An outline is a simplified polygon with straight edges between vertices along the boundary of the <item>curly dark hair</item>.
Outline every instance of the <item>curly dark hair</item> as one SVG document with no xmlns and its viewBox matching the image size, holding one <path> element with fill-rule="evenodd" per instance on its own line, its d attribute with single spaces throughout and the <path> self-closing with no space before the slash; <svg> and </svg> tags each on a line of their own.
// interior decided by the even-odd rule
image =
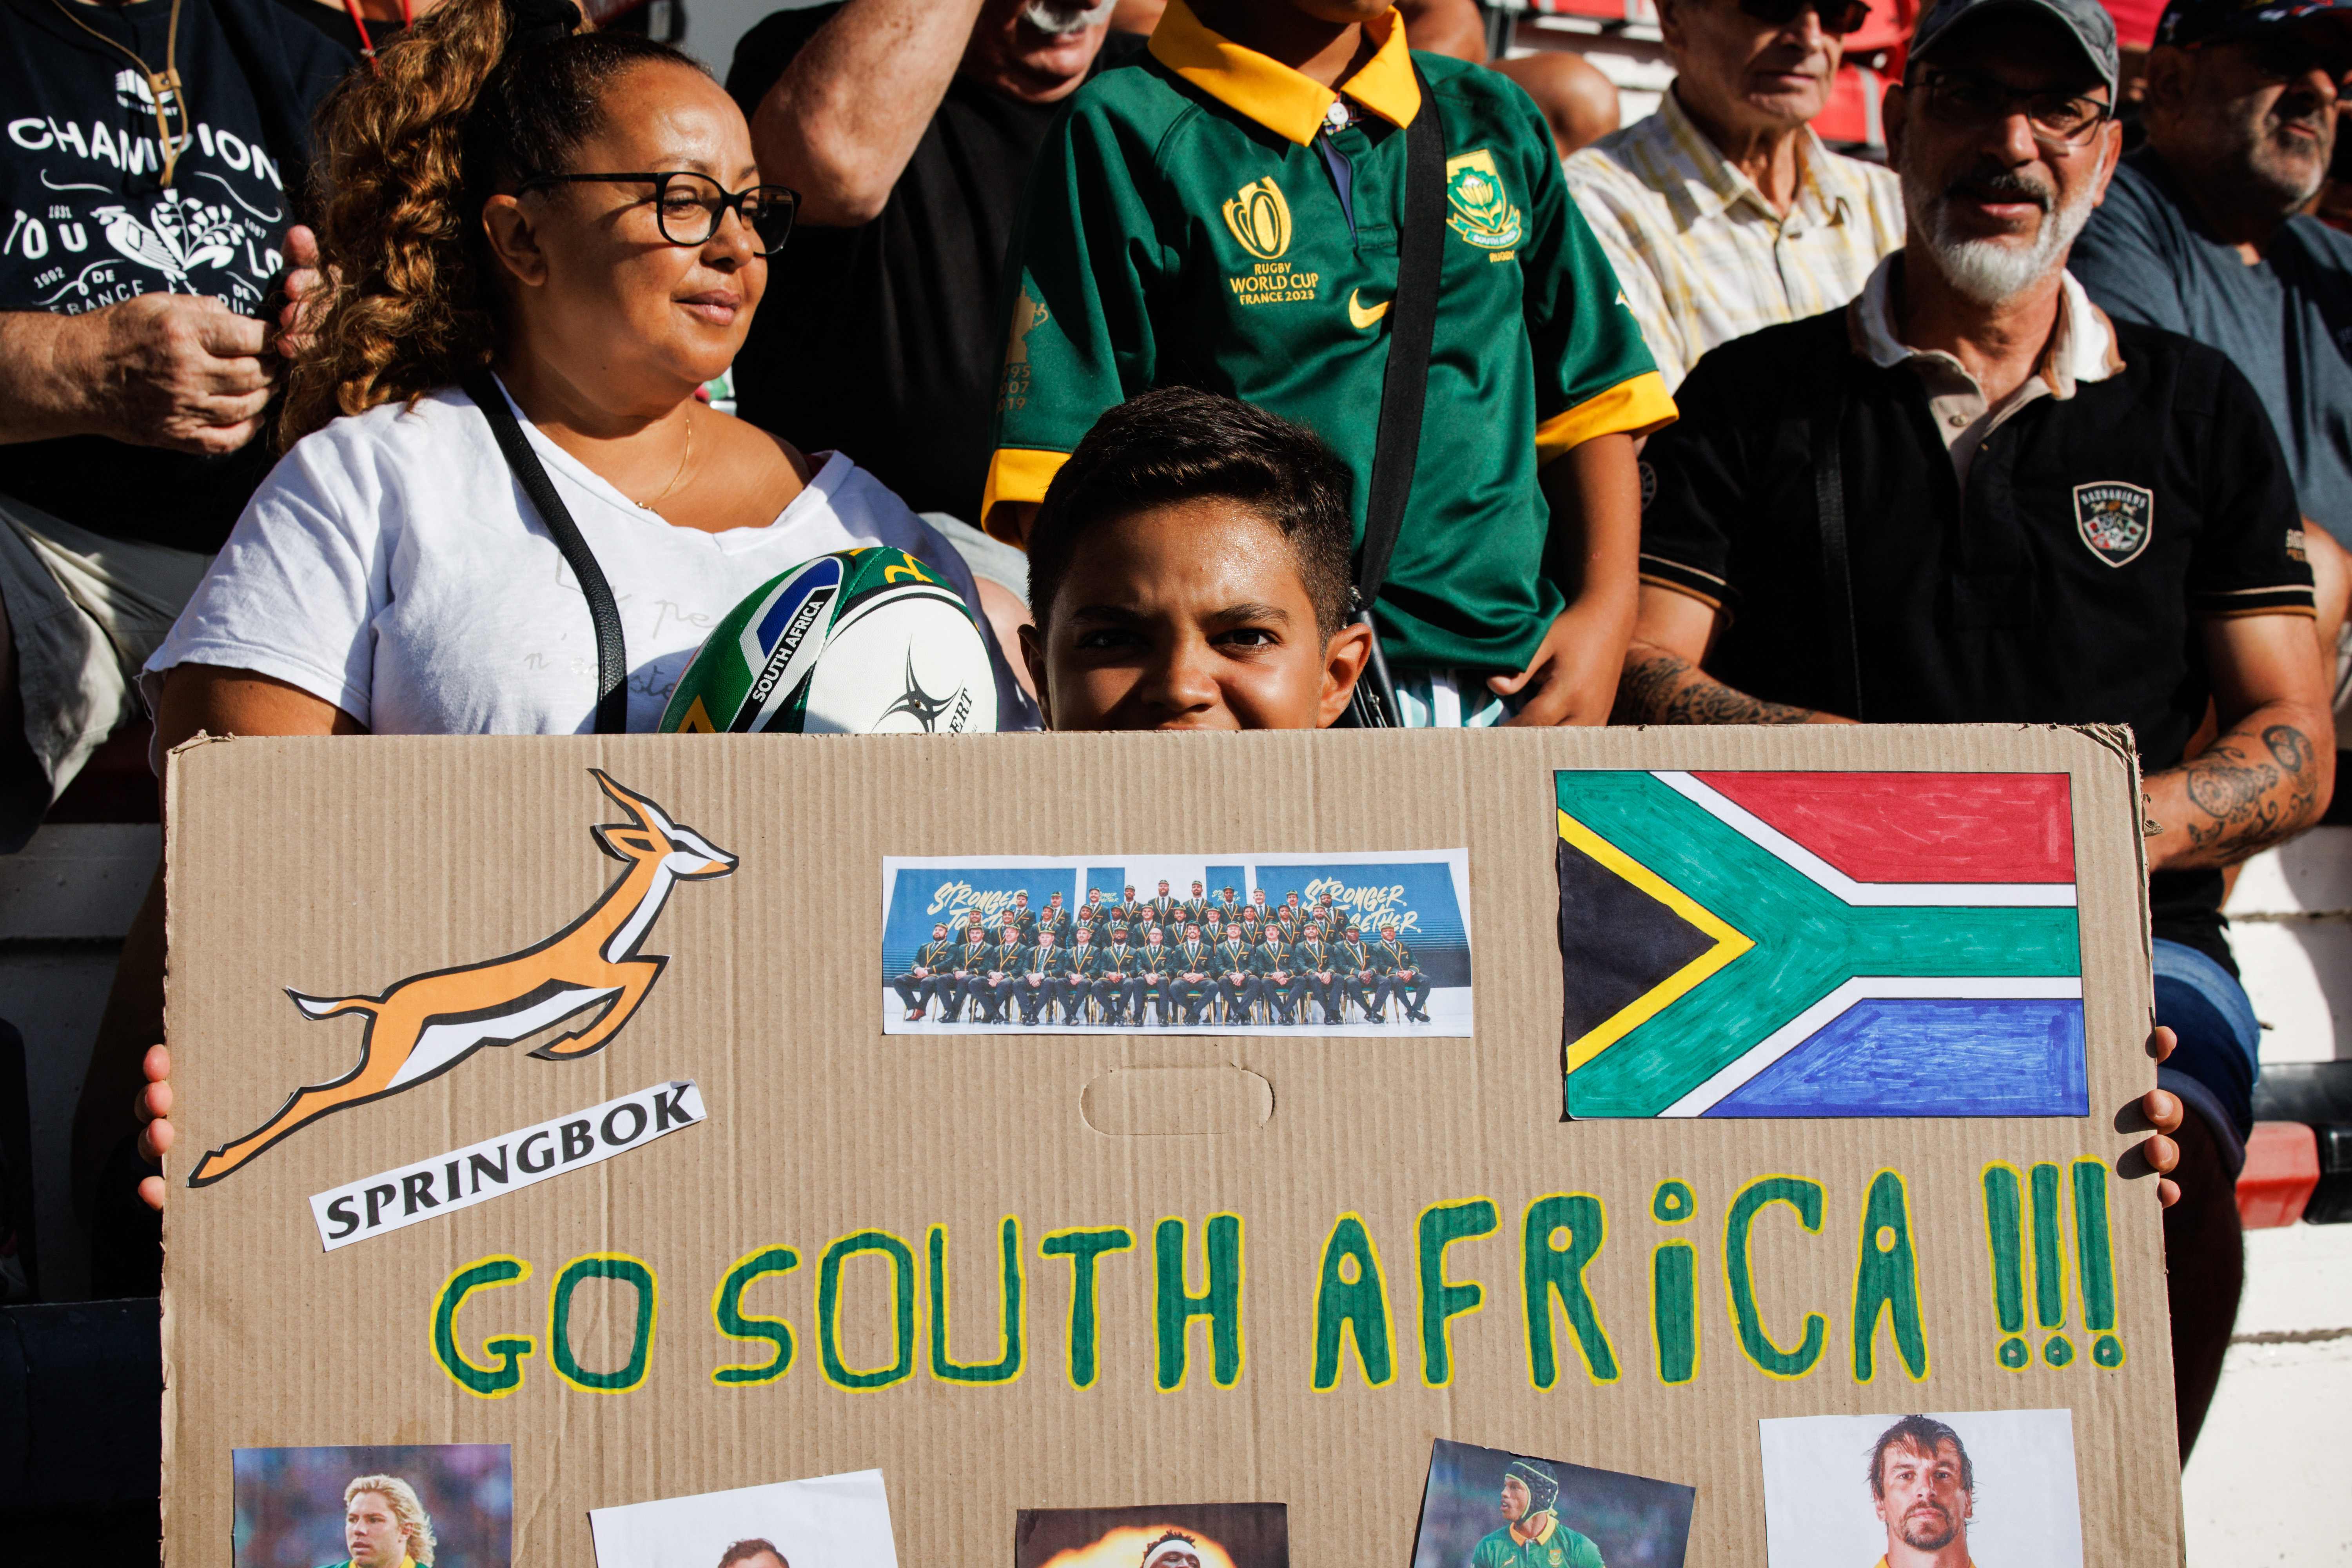
<svg viewBox="0 0 2352 1568">
<path fill-rule="evenodd" d="M 668 63 L 709 75 L 698 61 L 639 34 L 582 31 L 509 50 L 511 20 L 502 0 L 448 0 L 378 54 L 376 72 L 352 72 L 319 110 L 320 247 L 327 285 L 320 303 L 311 349 L 293 363 L 278 436 L 285 447 L 337 416 L 446 387 L 489 363 L 499 340 L 499 301 L 479 221 L 484 201 L 538 174 L 563 172 L 572 151 L 603 122 L 604 92 L 617 78 L 645 64 Z"/>
<path fill-rule="evenodd" d="M 1226 396 L 1180 385 L 1146 392 L 1102 415 L 1053 479 L 1032 526 L 1029 542 L 1030 602 L 1042 631 L 1084 536 L 1095 527 L 1148 506 L 1207 497 L 1238 501 L 1280 530 L 1292 549 L 1323 637 L 1336 633 L 1349 613 L 1353 534 L 1349 472 L 1315 433 L 1266 411 Z"/>
</svg>

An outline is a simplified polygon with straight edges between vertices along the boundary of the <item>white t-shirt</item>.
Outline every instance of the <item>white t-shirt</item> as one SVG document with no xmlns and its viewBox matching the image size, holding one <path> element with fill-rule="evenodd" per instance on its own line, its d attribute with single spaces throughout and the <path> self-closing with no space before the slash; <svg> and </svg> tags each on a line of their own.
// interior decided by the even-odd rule
<svg viewBox="0 0 2352 1568">
<path fill-rule="evenodd" d="M 585 596 L 504 459 L 485 415 L 456 388 L 335 420 L 295 445 L 248 504 L 214 564 L 141 679 L 151 707 L 159 698 L 163 672 L 184 662 L 255 670 L 326 700 L 378 734 L 591 733 L 598 658 Z M 961 595 L 992 649 L 1002 728 L 1035 728 L 1035 709 L 1013 681 L 961 556 L 890 490 L 840 453 L 820 455 L 822 468 L 770 524 L 717 533 L 673 525 L 637 505 L 524 421 L 522 426 L 610 584 L 625 632 L 630 731 L 654 731 L 673 687 L 712 626 L 754 588 L 796 563 L 840 549 L 880 545 L 899 548 L 940 573 Z"/>
</svg>

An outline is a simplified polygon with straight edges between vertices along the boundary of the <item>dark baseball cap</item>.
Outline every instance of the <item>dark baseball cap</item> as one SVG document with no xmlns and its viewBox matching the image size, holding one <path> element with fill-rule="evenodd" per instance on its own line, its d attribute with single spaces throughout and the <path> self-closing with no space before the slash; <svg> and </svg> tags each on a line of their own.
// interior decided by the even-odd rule
<svg viewBox="0 0 2352 1568">
<path fill-rule="evenodd" d="M 2113 96 L 2117 87 L 2119 67 L 2116 34 L 2113 17 L 2097 0 L 1934 0 L 1916 26 L 1906 58 L 1911 62 L 1929 58 L 1942 41 L 1965 23 L 1999 12 L 2037 14 L 2054 21 L 2074 39 Z M 2210 4 L 2229 5 L 2231 0 L 2205 0 Z"/>
<path fill-rule="evenodd" d="M 2337 22 L 2352 21 L 2352 0 L 2171 0 L 2161 16 L 2155 37 L 2156 44 L 2188 47 L 2298 24 L 2315 17 L 2334 17 Z"/>
</svg>

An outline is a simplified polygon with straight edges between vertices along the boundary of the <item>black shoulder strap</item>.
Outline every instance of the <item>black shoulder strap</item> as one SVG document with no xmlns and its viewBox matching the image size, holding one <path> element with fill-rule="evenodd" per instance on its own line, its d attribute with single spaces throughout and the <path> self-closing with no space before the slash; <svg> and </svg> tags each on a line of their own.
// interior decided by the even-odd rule
<svg viewBox="0 0 2352 1568">
<path fill-rule="evenodd" d="M 1837 679 L 1832 700 L 1842 703 L 1841 715 L 1863 720 L 1857 631 L 1853 596 L 1841 440 L 1846 398 L 1842 387 L 1821 411 L 1814 443 L 1815 485 L 1820 538 L 1820 555 L 1832 667 Z"/>
<path fill-rule="evenodd" d="M 1391 339 L 1365 513 L 1366 522 L 1357 584 L 1362 605 L 1369 610 L 1381 588 L 1401 529 L 1416 467 L 1443 266 L 1446 205 L 1444 172 L 1444 141 L 1440 108 L 1416 65 L 1421 106 L 1405 131 L 1406 171 L 1398 280 L 1390 312 Z"/>
<path fill-rule="evenodd" d="M 627 731 L 626 658 L 623 631 L 611 589 L 598 563 L 525 436 L 500 387 L 488 371 L 470 375 L 462 385 L 471 398 L 482 408 L 504 457 L 572 573 L 586 600 L 597 644 L 597 690 L 594 731 L 602 735 Z"/>
</svg>

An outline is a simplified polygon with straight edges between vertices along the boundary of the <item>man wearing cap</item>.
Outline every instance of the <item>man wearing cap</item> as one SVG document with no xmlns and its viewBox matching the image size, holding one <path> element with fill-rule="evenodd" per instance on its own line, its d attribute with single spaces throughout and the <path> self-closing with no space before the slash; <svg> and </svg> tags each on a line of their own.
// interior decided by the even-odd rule
<svg viewBox="0 0 2352 1568">
<path fill-rule="evenodd" d="M 1050 930 L 1057 942 L 1066 944 L 1070 938 L 1070 912 L 1064 907 L 1062 894 L 1056 891 L 1049 894 L 1046 907 L 1038 913 L 1035 931 L 1040 934 Z"/>
<path fill-rule="evenodd" d="M 1606 256 L 1670 391 L 1704 353 L 1720 342 L 1839 306 L 1854 296 L 1881 258 L 1902 244 L 1903 220 L 1899 184 L 1889 171 L 1829 152 L 1808 124 L 1827 106 L 1846 39 L 1869 16 L 1868 0 L 1658 0 L 1657 16 L 1675 78 L 1655 113 L 1576 153 L 1565 163 L 1569 185 Z"/>
<path fill-rule="evenodd" d="M 1498 1501 L 1505 1525 L 1480 1540 L 1469 1554 L 1467 1568 L 1604 1568 L 1602 1557 L 1593 1542 L 1559 1522 L 1555 1511 L 1559 1481 L 1544 1465 L 1517 1458 L 1505 1470 Z"/>
<path fill-rule="evenodd" d="M 2287 463 L 2255 392 L 2222 353 L 2170 333 L 2107 319 L 2064 270 L 2070 243 L 2105 188 L 2121 147 L 2111 110 L 2117 61 L 2112 21 L 2093 0 L 1941 0 L 1920 21 L 1901 86 L 1887 98 L 1888 143 L 1909 205 L 1908 238 L 1851 307 L 1715 350 L 1682 389 L 1688 417 L 1649 448 L 1658 484 L 1643 528 L 1644 587 L 1620 695 L 1619 717 L 1643 722 L 2110 722 L 2133 728 L 2143 770 L 2156 964 L 2190 984 L 2158 989 L 2158 1018 L 2179 1037 L 2148 1119 L 2196 1109 L 2179 1136 L 2182 1194 L 2166 1222 L 2181 1450 L 2194 1438 L 2234 1315 L 2241 1247 L 2231 1192 L 2250 1121 L 2255 1040 L 2252 1011 L 2228 966 L 2220 871 L 2315 821 L 2331 791 L 2335 744 L 2326 686 L 2313 649 L 2311 581 Z M 2192 759 L 2186 753 L 2210 705 L 2221 733 Z"/>
<path fill-rule="evenodd" d="M 1125 1013 L 1136 1006 L 1140 953 L 1129 942 L 1129 928 L 1123 921 L 1113 918 L 1110 942 L 1100 956 L 1094 993 L 1107 1025 L 1120 1026 L 1125 1020 Z M 1138 1011 L 1135 1017 L 1139 1026 L 1141 1014 Z"/>
<path fill-rule="evenodd" d="M 2145 146 L 2123 159 L 2105 200 L 2078 239 L 2069 268 L 2110 315 L 2179 332 L 2223 350 L 2255 385 L 2287 454 L 2303 513 L 2342 541 L 2352 541 L 2352 364 L 2333 327 L 2352 313 L 2352 237 L 2302 215 L 2327 175 L 2336 142 L 2338 88 L 2352 72 L 2352 0 L 2295 0 L 2254 8 L 2228 0 L 2175 0 L 2164 11 L 2146 70 Z"/>
<path fill-rule="evenodd" d="M 1353 995 L 1370 1023 L 1385 1023 L 1383 1013 L 1388 993 L 1377 960 L 1363 938 L 1360 928 L 1351 921 L 1347 923 L 1337 949 L 1348 993 Z"/>
<path fill-rule="evenodd" d="M 948 976 L 943 973 L 952 965 L 955 947 L 945 923 L 935 924 L 930 941 L 920 947 L 909 970 L 890 981 L 904 1005 L 906 1021 L 921 1021 L 931 1000 L 940 994 Z"/>
<path fill-rule="evenodd" d="M 1374 963 L 1381 970 L 1387 993 L 1400 1004 L 1407 1020 L 1423 1023 L 1432 1022 L 1424 1008 L 1432 986 L 1393 921 L 1384 921 L 1381 927 L 1381 941 L 1373 947 Z"/>
</svg>

